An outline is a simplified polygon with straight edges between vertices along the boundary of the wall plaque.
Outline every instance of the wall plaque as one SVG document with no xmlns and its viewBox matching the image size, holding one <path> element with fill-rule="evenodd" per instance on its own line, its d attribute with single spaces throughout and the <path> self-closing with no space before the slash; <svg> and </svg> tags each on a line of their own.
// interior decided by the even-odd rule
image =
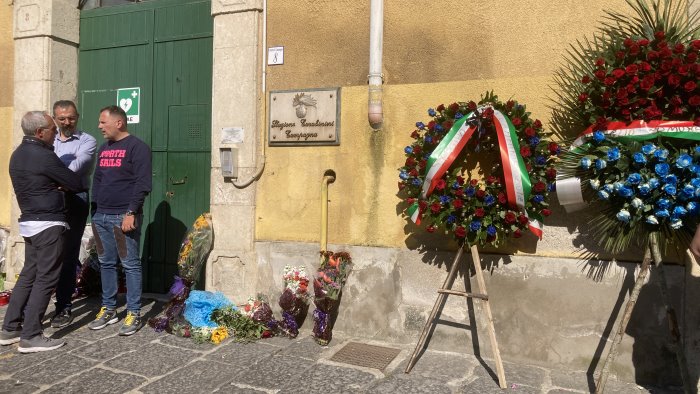
<svg viewBox="0 0 700 394">
<path fill-rule="evenodd" d="M 269 136 L 268 141 L 270 146 L 305 145 L 339 145 L 339 115 L 340 111 L 339 88 L 331 88 L 329 89 L 313 89 L 282 91 L 271 91 L 269 104 Z"/>
</svg>

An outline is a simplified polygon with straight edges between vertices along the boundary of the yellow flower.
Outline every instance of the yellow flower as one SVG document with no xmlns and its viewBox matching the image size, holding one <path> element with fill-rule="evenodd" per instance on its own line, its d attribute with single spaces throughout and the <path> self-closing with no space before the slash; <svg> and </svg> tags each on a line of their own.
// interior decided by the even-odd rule
<svg viewBox="0 0 700 394">
<path fill-rule="evenodd" d="M 228 337 L 228 332 L 226 328 L 227 327 L 218 327 L 212 332 L 210 341 L 215 344 L 219 344 L 220 343 Z"/>
</svg>

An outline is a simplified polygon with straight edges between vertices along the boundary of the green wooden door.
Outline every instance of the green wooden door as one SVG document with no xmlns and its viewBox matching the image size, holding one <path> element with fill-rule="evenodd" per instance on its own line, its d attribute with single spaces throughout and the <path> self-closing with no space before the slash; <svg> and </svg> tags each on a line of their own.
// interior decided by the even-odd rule
<svg viewBox="0 0 700 394">
<path fill-rule="evenodd" d="M 142 236 L 144 291 L 166 292 L 177 272 L 177 256 L 182 238 L 198 215 L 209 210 L 211 146 L 212 27 L 210 1 L 154 0 L 143 3 L 90 10 L 81 12 L 79 67 L 79 91 L 78 104 L 81 115 L 81 128 L 93 134 L 99 141 L 103 140 L 96 123 L 100 109 L 116 103 L 116 89 L 138 87 L 142 90 L 139 124 L 129 124 L 129 131 L 149 144 L 152 150 L 153 172 L 153 189 L 144 207 L 145 221 Z"/>
</svg>

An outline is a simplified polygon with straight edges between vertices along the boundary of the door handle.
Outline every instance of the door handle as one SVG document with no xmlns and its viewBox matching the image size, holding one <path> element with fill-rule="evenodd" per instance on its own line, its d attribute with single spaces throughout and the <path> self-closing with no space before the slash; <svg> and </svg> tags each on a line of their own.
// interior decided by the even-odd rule
<svg viewBox="0 0 700 394">
<path fill-rule="evenodd" d="M 185 177 L 179 180 L 173 180 L 172 176 L 171 178 L 170 176 L 169 180 L 171 184 L 172 185 L 181 185 L 186 183 L 187 181 L 187 176 L 185 176 Z"/>
</svg>

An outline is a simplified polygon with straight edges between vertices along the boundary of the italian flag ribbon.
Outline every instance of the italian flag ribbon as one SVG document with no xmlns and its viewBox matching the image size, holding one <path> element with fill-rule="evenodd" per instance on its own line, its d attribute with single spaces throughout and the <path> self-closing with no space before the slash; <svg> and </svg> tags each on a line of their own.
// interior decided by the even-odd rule
<svg viewBox="0 0 700 394">
<path fill-rule="evenodd" d="M 696 126 L 693 121 L 654 121 L 646 122 L 641 119 L 627 124 L 623 122 L 610 122 L 604 132 L 608 136 L 623 141 L 644 141 L 661 137 L 665 137 L 700 141 L 700 127 Z M 556 181 L 557 191 L 560 203 L 566 208 L 567 212 L 573 212 L 585 206 L 581 190 L 580 180 L 576 178 L 567 178 Z M 589 126 L 571 145 L 570 151 L 581 151 L 581 147 L 585 145 L 595 131 L 593 126 Z"/>
<path fill-rule="evenodd" d="M 525 204 L 531 192 L 531 182 L 523 159 L 519 152 L 520 148 L 516 130 L 509 118 L 499 111 L 493 109 L 493 121 L 497 134 L 501 159 L 503 165 L 507 199 L 510 205 L 524 211 Z M 449 168 L 478 128 L 476 125 L 471 125 L 466 121 L 474 116 L 474 111 L 456 121 L 452 127 L 428 158 L 426 168 L 426 175 L 422 186 L 421 199 L 426 199 L 433 191 L 437 183 Z M 525 213 L 529 220 L 529 229 L 540 238 L 543 236 L 541 220 Z M 407 210 L 412 221 L 419 225 L 422 213 L 419 202 L 417 201 Z M 489 106 L 481 106 L 476 111 L 483 112 Z"/>
</svg>

